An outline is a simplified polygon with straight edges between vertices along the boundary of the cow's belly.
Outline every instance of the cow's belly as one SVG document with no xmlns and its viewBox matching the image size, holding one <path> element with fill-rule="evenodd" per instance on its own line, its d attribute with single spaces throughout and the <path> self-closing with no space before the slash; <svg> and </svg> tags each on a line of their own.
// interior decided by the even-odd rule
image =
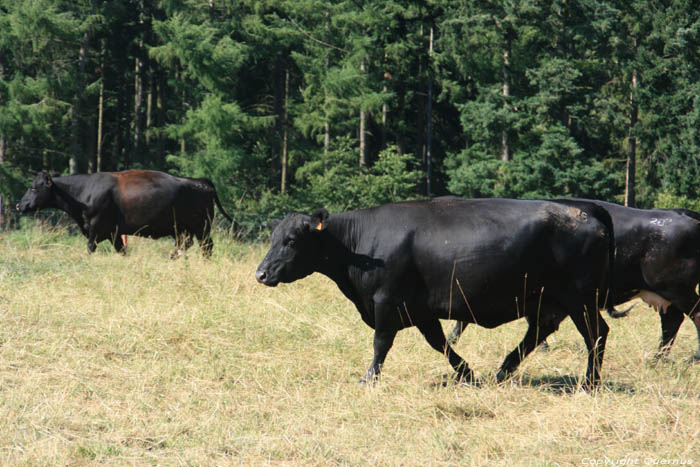
<svg viewBox="0 0 700 467">
<path fill-rule="evenodd" d="M 534 296 L 532 291 L 526 294 L 527 298 L 523 300 L 522 292 L 508 291 L 503 291 L 499 294 L 477 295 L 470 298 L 458 291 L 452 298 L 451 302 L 443 300 L 435 300 L 431 307 L 433 315 L 438 315 L 439 319 L 457 320 L 474 323 L 487 328 L 493 328 L 505 323 L 516 320 L 535 310 L 539 302 Z"/>
<path fill-rule="evenodd" d="M 154 238 L 155 239 L 163 237 L 171 236 L 175 236 L 175 230 L 172 226 L 168 227 L 162 226 L 142 225 L 140 226 L 133 226 L 130 228 L 125 229 L 125 233 L 129 235 L 134 235 L 138 236 Z"/>
<path fill-rule="evenodd" d="M 204 220 L 204 216 L 199 212 L 190 212 L 184 209 L 178 209 L 169 207 L 158 212 L 153 212 L 148 215 L 144 213 L 125 218 L 124 229 L 125 233 L 155 238 L 170 236 L 174 236 L 181 233 L 188 233 L 192 234 L 201 230 Z"/>
<path fill-rule="evenodd" d="M 474 323 L 487 328 L 492 328 L 537 312 L 545 313 L 561 311 L 567 299 L 568 279 L 565 274 L 558 274 L 548 269 L 540 270 L 532 267 L 527 274 L 521 269 L 482 269 L 479 274 L 455 275 L 450 288 L 450 275 L 444 280 L 436 281 L 433 286 L 425 288 L 429 291 L 425 306 L 432 314 L 442 319 L 453 319 Z"/>
</svg>

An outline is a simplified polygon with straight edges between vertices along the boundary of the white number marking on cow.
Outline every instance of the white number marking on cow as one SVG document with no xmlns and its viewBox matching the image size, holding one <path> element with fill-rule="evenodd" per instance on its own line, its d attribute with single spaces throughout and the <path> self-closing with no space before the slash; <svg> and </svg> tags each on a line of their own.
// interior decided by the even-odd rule
<svg viewBox="0 0 700 467">
<path fill-rule="evenodd" d="M 663 227 L 668 224 L 672 223 L 672 218 L 652 218 L 652 219 L 649 224 L 657 225 L 661 227 Z"/>
</svg>

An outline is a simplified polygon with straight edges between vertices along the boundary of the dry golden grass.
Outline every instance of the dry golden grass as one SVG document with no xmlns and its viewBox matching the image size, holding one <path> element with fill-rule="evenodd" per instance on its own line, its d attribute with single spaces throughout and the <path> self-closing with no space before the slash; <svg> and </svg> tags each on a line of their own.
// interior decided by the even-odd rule
<svg viewBox="0 0 700 467">
<path fill-rule="evenodd" d="M 491 382 L 499 364 L 525 333 L 524 321 L 489 330 L 470 326 L 457 347 L 481 380 L 478 386 L 454 386 L 446 359 L 429 348 L 415 328 L 400 332 L 388 357 L 381 383 L 369 388 L 356 384 L 370 363 L 372 332 L 330 280 L 318 275 L 272 289 L 256 284 L 253 271 L 265 253 L 265 245 L 238 244 L 218 235 L 212 260 L 204 260 L 195 246 L 180 260 L 170 261 L 171 242 L 131 238 L 126 258 L 113 253 L 106 243 L 88 257 L 84 239 L 48 229 L 33 228 L 0 236 L 0 464 L 225 465 L 231 464 L 376 465 L 562 465 L 628 458 L 643 464 L 650 460 L 700 463 L 700 365 L 688 362 L 697 342 L 692 324 L 685 323 L 668 360 L 655 365 L 650 362 L 659 338 L 659 317 L 641 304 L 626 320 L 607 320 L 611 328 L 603 371 L 604 385 L 594 396 L 581 391 L 577 383 L 584 373 L 586 356 L 583 341 L 568 319 L 550 341 L 552 350 L 533 352 L 510 382 L 500 386 Z"/>
</svg>

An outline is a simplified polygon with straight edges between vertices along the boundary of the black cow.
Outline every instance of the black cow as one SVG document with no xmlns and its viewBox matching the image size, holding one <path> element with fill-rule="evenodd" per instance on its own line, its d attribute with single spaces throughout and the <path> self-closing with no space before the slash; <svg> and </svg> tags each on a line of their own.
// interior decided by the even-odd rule
<svg viewBox="0 0 700 467">
<path fill-rule="evenodd" d="M 364 321 L 374 329 L 374 358 L 362 382 L 376 379 L 398 330 L 415 325 L 434 349 L 446 355 L 460 380 L 472 380 L 472 374 L 467 364 L 447 343 L 439 319 L 459 319 L 491 328 L 524 316 L 535 328 L 505 360 L 499 373 L 501 379 L 514 370 L 522 358 L 557 328 L 563 317 L 571 316 L 589 350 L 587 385 L 591 387 L 598 383 L 608 327 L 598 312 L 597 298 L 607 290 L 606 275 L 612 261 L 614 245 L 609 216 L 605 222 L 576 208 L 550 202 L 500 199 L 469 200 L 454 198 L 441 198 L 428 201 L 405 202 L 331 215 L 324 208 L 310 216 L 296 213 L 290 214 L 272 232 L 270 250 L 256 271 L 257 281 L 269 286 L 296 281 L 316 271 L 328 276 L 355 305 Z"/>
<path fill-rule="evenodd" d="M 157 171 L 131 170 L 120 172 L 107 172 L 84 175 L 53 177 L 46 173 L 39 173 L 17 206 L 19 212 L 48 208 L 56 208 L 67 212 L 77 223 L 81 231 L 88 239 L 88 251 L 92 254 L 98 243 L 106 239 L 111 240 L 117 252 L 125 252 L 121 234 L 158 238 L 170 235 L 176 239 L 178 250 L 192 246 L 192 236 L 197 237 L 205 255 L 210 255 L 213 245 L 210 234 L 215 202 L 223 216 L 232 221 L 231 217 L 223 210 L 212 182 L 204 178 L 197 179 L 177 177 Z"/>
<path fill-rule="evenodd" d="M 700 214 L 687 210 L 679 209 L 671 210 L 661 209 L 645 210 L 626 207 L 611 203 L 591 200 L 564 199 L 556 201 L 584 209 L 591 203 L 601 206 L 608 211 L 613 220 L 617 253 L 615 261 L 614 282 L 616 305 L 638 296 L 658 310 L 661 318 L 662 336 L 657 358 L 668 354 L 685 315 L 689 315 L 697 328 L 699 347 L 695 358 L 700 360 L 700 305 L 696 287 L 700 279 Z M 458 322 L 449 337 L 450 342 L 456 342 L 465 325 Z M 614 317 L 625 316 L 625 312 L 613 312 Z"/>
</svg>

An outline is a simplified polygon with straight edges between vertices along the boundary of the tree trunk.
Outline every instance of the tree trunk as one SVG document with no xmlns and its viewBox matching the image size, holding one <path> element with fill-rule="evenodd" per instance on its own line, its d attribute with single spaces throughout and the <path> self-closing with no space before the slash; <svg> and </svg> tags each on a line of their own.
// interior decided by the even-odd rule
<svg viewBox="0 0 700 467">
<path fill-rule="evenodd" d="M 326 116 L 324 124 L 324 155 L 327 155 L 329 151 L 330 145 L 330 126 L 329 117 L 327 113 L 326 112 Z M 326 101 L 327 103 L 328 99 L 326 96 Z"/>
<path fill-rule="evenodd" d="M 166 118 L 166 113 L 164 93 L 167 91 L 167 78 L 165 73 L 159 71 L 157 75 L 157 84 L 156 91 L 157 95 L 156 102 L 157 109 L 156 114 L 156 127 L 161 129 L 165 126 Z M 165 139 L 162 135 L 158 135 L 156 145 L 159 164 L 164 164 L 166 156 L 165 154 L 166 150 Z"/>
<path fill-rule="evenodd" d="M 96 146 L 97 134 L 96 121 L 94 113 L 90 111 L 88 124 L 85 125 L 89 130 L 89 136 L 83 145 L 86 149 L 87 157 L 87 172 L 91 174 L 96 172 L 97 159 Z"/>
<path fill-rule="evenodd" d="M 133 129 L 134 127 L 134 114 L 132 106 L 135 92 L 133 78 L 130 74 L 126 74 L 122 86 L 124 96 L 122 100 L 120 116 L 123 116 L 124 123 L 121 128 L 122 132 L 121 137 L 121 149 L 122 147 L 121 159 L 122 165 L 125 170 L 131 168 L 133 163 L 134 147 Z M 127 58 L 125 61 L 128 67 L 131 62 Z"/>
<path fill-rule="evenodd" d="M 630 122 L 628 132 L 628 148 L 626 172 L 625 201 L 624 202 L 625 206 L 634 207 L 636 202 L 635 197 L 636 154 L 636 139 L 634 132 L 638 117 L 638 109 L 634 94 L 638 85 L 638 74 L 635 68 L 632 73 L 632 88 L 629 95 L 630 113 Z"/>
<path fill-rule="evenodd" d="M 382 105 L 382 113 L 381 120 L 382 124 L 381 143 L 381 149 L 385 149 L 387 145 L 387 134 L 388 112 L 388 106 L 385 101 Z M 388 86 L 384 83 L 383 90 L 385 96 L 388 92 Z"/>
<path fill-rule="evenodd" d="M 418 110 L 416 113 L 415 119 L 413 122 L 414 128 L 416 153 L 420 158 L 421 166 L 424 170 L 427 166 L 426 137 L 427 132 L 425 131 L 427 127 L 426 116 L 427 112 Z M 426 58 L 424 54 L 420 54 L 417 61 L 418 66 L 417 75 L 419 80 L 427 76 L 427 71 L 428 66 Z M 419 31 L 420 42 L 423 43 L 423 39 L 425 35 L 425 27 L 421 23 Z M 404 111 L 404 118 L 406 118 L 408 112 Z M 409 107 L 410 105 L 411 99 L 409 99 Z M 420 101 L 416 101 L 417 105 Z"/>
<path fill-rule="evenodd" d="M 509 98 L 511 95 L 511 82 L 510 78 L 511 54 L 512 31 L 510 27 L 506 27 L 504 34 L 503 68 L 503 89 L 502 93 L 504 98 L 504 110 L 508 108 L 509 104 Z M 501 160 L 505 162 L 509 161 L 511 157 L 509 142 L 509 130 L 506 126 L 502 129 L 501 150 Z"/>
<path fill-rule="evenodd" d="M 182 114 L 184 119 L 187 112 L 187 106 L 186 87 L 183 83 L 182 92 Z M 184 156 L 186 152 L 186 144 L 184 136 L 182 136 L 179 141 L 180 147 L 180 155 Z M 178 81 L 182 78 L 182 74 L 178 72 L 179 77 Z"/>
<path fill-rule="evenodd" d="M 124 132 L 123 127 L 125 126 L 123 122 L 125 115 L 126 87 L 124 78 L 120 76 L 116 76 L 117 81 L 114 85 L 114 89 L 110 92 L 116 92 L 116 111 L 111 119 L 116 122 L 114 126 L 114 139 L 111 159 L 107 165 L 102 160 L 102 167 L 109 169 L 116 169 L 120 167 L 122 160 L 122 155 L 124 152 Z M 124 62 L 118 58 L 116 65 L 120 69 Z"/>
<path fill-rule="evenodd" d="M 97 129 L 96 152 L 96 157 L 95 172 L 102 172 L 102 159 L 104 120 L 104 87 L 105 89 L 104 80 L 104 60 L 102 60 L 101 67 L 101 79 L 98 100 L 98 120 Z"/>
<path fill-rule="evenodd" d="M 367 167 L 367 159 L 366 136 L 366 128 L 367 112 L 361 109 L 360 110 L 360 117 L 359 140 L 359 144 L 360 156 L 359 163 L 360 167 Z M 366 70 L 364 59 L 360 63 L 360 69 L 363 74 Z"/>
<path fill-rule="evenodd" d="M 4 134 L 0 136 L 0 164 L 3 164 L 5 162 L 6 144 L 6 139 Z M 4 70 L 5 70 L 3 62 L 3 58 L 0 54 L 0 80 L 4 80 Z M 1 202 L 0 204 L 0 210 L 1 208 Z"/>
<path fill-rule="evenodd" d="M 153 77 L 149 81 L 148 92 L 146 98 L 146 111 L 145 134 L 145 138 L 146 148 L 150 147 L 151 138 L 149 129 L 150 130 L 152 125 L 153 119 L 152 115 L 153 107 L 153 98 L 155 91 L 155 83 Z"/>
<path fill-rule="evenodd" d="M 279 188 L 282 192 L 282 177 L 281 173 L 282 167 L 283 153 L 285 98 L 285 82 L 287 67 L 285 56 L 281 54 L 275 58 L 273 72 L 271 77 L 271 81 L 273 85 L 274 113 L 275 117 L 274 124 L 274 131 L 272 132 L 270 144 L 270 163 L 267 168 L 269 186 L 276 189 Z"/>
<path fill-rule="evenodd" d="M 135 159 L 140 162 L 143 162 L 143 156 L 142 152 L 143 146 L 143 125 L 144 79 L 144 63 L 143 58 L 144 42 L 142 38 L 137 41 L 138 47 L 135 58 L 134 71 L 134 106 L 133 129 L 133 146 Z M 143 24 L 143 12 L 140 15 L 140 23 Z M 143 11 L 143 4 L 139 1 L 139 7 Z"/>
<path fill-rule="evenodd" d="M 324 138 L 324 155 L 328 154 L 330 146 L 330 120 L 329 109 L 330 103 L 329 101 L 328 90 L 327 90 L 324 98 L 325 104 Z M 329 60 L 327 57 L 326 62 L 326 72 L 329 67 Z"/>
<path fill-rule="evenodd" d="M 73 175 L 77 174 L 80 169 L 79 165 L 80 155 L 80 141 L 81 133 L 80 128 L 82 108 L 82 99 L 84 88 L 84 81 L 85 65 L 87 54 L 87 50 L 89 38 L 88 33 L 84 33 L 79 52 L 78 71 L 76 78 L 76 96 L 73 108 L 71 123 L 72 131 L 71 154 L 69 160 L 69 173 Z"/>
<path fill-rule="evenodd" d="M 325 104 L 324 138 L 324 156 L 328 154 L 330 146 L 330 126 L 329 105 L 330 107 L 328 91 L 326 88 L 325 93 L 326 93 L 324 98 Z M 329 12 L 327 10 L 325 17 L 325 29 L 326 41 L 330 42 L 329 32 L 330 16 Z M 325 63 L 326 69 L 326 74 L 330 67 L 330 58 L 327 54 Z"/>
<path fill-rule="evenodd" d="M 381 144 L 381 148 L 385 150 L 387 143 L 387 135 L 388 113 L 388 105 L 385 100 L 382 105 L 382 112 L 381 119 L 382 125 Z M 385 95 L 388 93 L 388 82 L 392 77 L 391 73 L 387 70 L 387 62 L 388 56 L 385 51 L 384 58 L 384 64 L 385 70 L 383 76 L 384 80 L 383 87 L 383 91 Z"/>
<path fill-rule="evenodd" d="M 136 56 L 135 61 L 134 96 L 134 107 L 133 130 L 133 146 L 135 154 L 137 160 L 141 160 L 142 134 L 142 121 L 143 99 L 143 94 L 142 71 L 143 63 L 140 57 Z"/>
<path fill-rule="evenodd" d="M 285 67 L 284 94 L 283 116 L 282 125 L 283 138 L 282 139 L 281 164 L 281 179 L 280 190 L 282 194 L 286 193 L 287 186 L 288 152 L 288 118 L 289 96 L 289 79 L 290 75 L 288 67 Z"/>
<path fill-rule="evenodd" d="M 432 194 L 432 135 L 433 131 L 432 124 L 432 116 L 433 106 L 432 102 L 433 96 L 432 72 L 431 61 L 433 53 L 433 44 L 434 32 L 432 26 L 430 29 L 429 45 L 428 64 L 426 70 L 428 79 L 427 88 L 427 117 L 426 154 L 426 194 L 429 198 Z"/>
</svg>

